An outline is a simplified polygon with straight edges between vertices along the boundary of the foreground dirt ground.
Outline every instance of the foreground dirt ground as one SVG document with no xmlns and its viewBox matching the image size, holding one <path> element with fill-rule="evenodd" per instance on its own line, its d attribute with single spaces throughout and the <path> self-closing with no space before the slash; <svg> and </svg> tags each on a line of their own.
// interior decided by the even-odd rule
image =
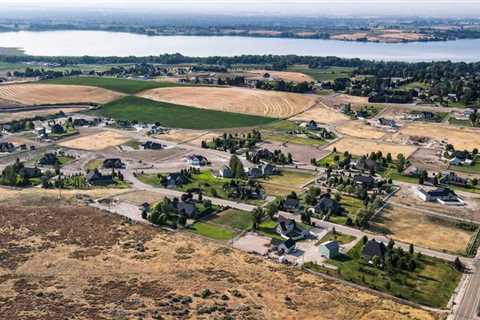
<svg viewBox="0 0 480 320">
<path fill-rule="evenodd" d="M 152 227 L 127 224 L 120 218 L 71 202 L 60 201 L 45 197 L 27 197 L 6 199 L 0 205 L 0 313 L 4 319 L 234 319 L 349 319 L 378 320 L 437 319 L 437 316 L 423 310 L 414 309 L 377 296 L 281 265 L 186 234 L 164 232 Z"/>
</svg>

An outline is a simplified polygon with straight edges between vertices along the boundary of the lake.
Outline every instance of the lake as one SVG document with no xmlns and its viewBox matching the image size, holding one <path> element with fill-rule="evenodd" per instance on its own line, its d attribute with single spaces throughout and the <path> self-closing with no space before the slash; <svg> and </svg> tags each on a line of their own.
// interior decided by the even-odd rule
<svg viewBox="0 0 480 320">
<path fill-rule="evenodd" d="M 335 56 L 347 58 L 356 58 L 380 60 L 415 61 L 449 60 L 471 62 L 480 60 L 480 39 L 475 39 L 440 42 L 417 42 L 390 44 L 380 43 L 350 42 L 331 40 L 308 39 L 270 38 L 257 38 L 226 36 L 222 37 L 214 36 L 149 36 L 136 34 L 96 31 L 59 31 L 37 32 L 22 31 L 0 33 L 0 47 L 14 47 L 23 48 L 27 54 L 33 55 L 56 56 L 80 56 L 84 55 L 99 56 L 138 56 L 159 55 L 165 53 L 180 53 L 187 56 L 230 56 L 246 54 L 258 55 L 263 54 L 271 54 L 282 55 L 289 54 L 319 56 Z"/>
</svg>

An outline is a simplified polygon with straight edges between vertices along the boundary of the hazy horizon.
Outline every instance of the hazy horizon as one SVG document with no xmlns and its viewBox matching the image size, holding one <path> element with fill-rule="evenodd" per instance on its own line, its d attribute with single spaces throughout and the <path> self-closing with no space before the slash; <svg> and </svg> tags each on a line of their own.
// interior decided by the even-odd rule
<svg viewBox="0 0 480 320">
<path fill-rule="evenodd" d="M 377 1 L 373 0 L 367 1 L 349 1 L 337 0 L 325 1 L 321 0 L 313 1 L 298 1 L 294 3 L 290 1 L 252 1 L 248 0 L 226 1 L 167 1 L 145 0 L 138 1 L 130 0 L 74 0 L 70 1 L 54 0 L 2 0 L 3 11 L 0 15 L 15 18 L 17 14 L 32 13 L 75 13 L 79 10 L 86 11 L 107 11 L 112 14 L 125 12 L 134 13 L 138 11 L 153 14 L 166 14 L 183 13 L 207 15 L 212 14 L 237 15 L 268 15 L 318 17 L 351 17 L 355 18 L 388 17 L 463 18 L 480 18 L 480 1 L 436 1 L 432 0 L 414 1 L 403 1 L 389 0 Z"/>
</svg>

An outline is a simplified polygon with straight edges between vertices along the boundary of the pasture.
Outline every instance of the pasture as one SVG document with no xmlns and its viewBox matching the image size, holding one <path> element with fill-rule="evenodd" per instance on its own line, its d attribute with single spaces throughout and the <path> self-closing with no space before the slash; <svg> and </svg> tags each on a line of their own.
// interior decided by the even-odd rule
<svg viewBox="0 0 480 320">
<path fill-rule="evenodd" d="M 7 85 L 0 87 L 0 99 L 12 101 L 22 104 L 27 105 L 60 104 L 91 103 L 96 103 L 100 104 L 107 103 L 122 97 L 122 94 L 100 88 L 89 86 L 82 86 L 78 85 L 72 86 L 34 83 Z"/>
<path fill-rule="evenodd" d="M 210 110 L 201 109 L 161 102 L 154 101 L 137 97 L 129 96 L 105 105 L 92 113 L 96 115 L 103 116 L 119 120 L 136 120 L 141 122 L 152 123 L 159 122 L 164 126 L 176 128 L 197 129 L 215 129 L 239 127 L 246 127 L 262 125 L 276 121 L 277 119 L 273 118 Z"/>
<path fill-rule="evenodd" d="M 134 94 L 142 91 L 156 88 L 171 87 L 178 86 L 179 84 L 168 82 L 162 82 L 141 80 L 137 80 L 103 77 L 67 77 L 63 78 L 41 81 L 44 83 L 64 85 L 77 85 L 98 87 L 127 94 Z"/>
<path fill-rule="evenodd" d="M 293 93 L 270 91 L 249 89 L 234 87 L 229 88 L 211 87 L 178 87 L 172 88 L 155 89 L 143 92 L 140 96 L 151 100 L 183 105 L 204 109 L 253 115 L 278 118 L 287 118 L 302 112 L 314 105 L 316 101 L 316 97 L 312 95 L 305 95 Z"/>
</svg>

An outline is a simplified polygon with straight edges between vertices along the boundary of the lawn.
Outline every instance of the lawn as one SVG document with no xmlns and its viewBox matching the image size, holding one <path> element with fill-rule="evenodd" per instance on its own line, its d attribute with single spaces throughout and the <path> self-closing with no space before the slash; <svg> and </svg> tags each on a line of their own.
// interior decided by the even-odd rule
<svg viewBox="0 0 480 320">
<path fill-rule="evenodd" d="M 462 275 L 459 271 L 455 270 L 450 263 L 437 259 L 425 256 L 418 257 L 417 260 L 418 265 L 415 271 L 397 271 L 392 275 L 367 263 L 361 256 L 361 251 L 363 243 L 360 241 L 347 255 L 343 255 L 336 259 L 329 260 L 326 262 L 339 268 L 335 275 L 340 278 L 384 292 L 417 303 L 436 308 L 442 308 L 446 306 L 458 283 Z M 316 264 L 309 263 L 304 266 L 318 272 L 326 272 L 324 268 L 319 268 Z"/>
<path fill-rule="evenodd" d="M 76 160 L 76 158 L 67 156 L 59 156 L 57 157 L 60 163 L 60 166 L 64 166 L 69 164 Z"/>
<path fill-rule="evenodd" d="M 164 126 L 177 128 L 196 129 L 215 129 L 241 127 L 248 127 L 262 125 L 273 122 L 279 119 L 265 117 L 202 109 L 155 101 L 137 97 L 128 96 L 119 100 L 106 104 L 101 108 L 91 112 L 96 115 L 103 116 L 119 120 L 136 120 L 141 122 L 152 123 L 159 122 Z"/>
<path fill-rule="evenodd" d="M 156 187 L 162 187 L 161 182 L 161 174 L 159 178 L 158 174 L 143 174 L 137 176 L 137 179 L 146 184 Z"/>
<path fill-rule="evenodd" d="M 338 232 L 334 235 L 333 232 L 329 231 L 324 237 L 318 241 L 318 244 L 324 243 L 325 242 L 334 240 L 338 242 L 340 245 L 349 243 L 355 240 L 356 238 L 350 235 L 343 234 Z"/>
<path fill-rule="evenodd" d="M 472 122 L 469 120 L 457 119 L 453 117 L 450 117 L 448 120 L 449 124 L 456 126 L 467 127 L 472 127 Z"/>
<path fill-rule="evenodd" d="M 204 195 L 210 196 L 214 196 L 214 192 L 216 197 L 224 199 L 229 198 L 225 190 L 223 190 L 223 184 L 231 180 L 224 178 L 219 178 L 215 177 L 211 171 L 203 171 L 198 174 L 193 174 L 189 183 L 182 185 L 178 186 L 177 189 L 182 191 L 186 191 L 190 189 L 201 189 Z"/>
<path fill-rule="evenodd" d="M 399 89 L 406 90 L 412 90 L 416 88 L 425 89 L 427 89 L 429 86 L 429 84 L 424 82 L 415 81 L 403 85 L 399 87 Z"/>
<path fill-rule="evenodd" d="M 265 178 L 258 179 L 264 188 L 267 194 L 271 196 L 285 196 L 292 192 L 301 192 L 303 186 L 314 179 L 314 175 L 309 172 L 297 170 L 282 170 L 279 175 L 276 175 Z"/>
<path fill-rule="evenodd" d="M 476 158 L 475 162 L 471 165 L 463 165 L 453 166 L 453 165 L 449 167 L 450 169 L 461 172 L 472 174 L 480 174 L 480 158 Z"/>
<path fill-rule="evenodd" d="M 54 84 L 75 85 L 80 85 L 100 87 L 102 88 L 127 94 L 134 94 L 143 91 L 156 88 L 181 86 L 178 84 L 167 82 L 162 82 L 139 80 L 134 80 L 117 78 L 103 77 L 67 77 L 43 81 L 41 82 Z"/>
<path fill-rule="evenodd" d="M 235 237 L 238 233 L 235 231 L 224 228 L 211 224 L 203 222 L 196 222 L 189 230 L 197 234 L 216 240 L 226 241 L 231 239 Z"/>
<path fill-rule="evenodd" d="M 352 72 L 355 68 L 345 67 L 330 67 L 319 69 L 312 69 L 305 65 L 294 65 L 289 67 L 288 67 L 287 71 L 298 72 L 303 73 L 313 78 L 317 81 L 332 81 L 338 78 L 350 78 Z"/>
<path fill-rule="evenodd" d="M 252 221 L 253 213 L 235 209 L 229 209 L 225 211 L 220 213 L 208 222 L 210 222 L 214 224 L 223 225 L 233 229 L 244 230 L 249 230 L 252 226 Z"/>
<path fill-rule="evenodd" d="M 287 239 L 285 239 L 279 235 L 276 231 L 277 222 L 273 220 L 266 220 L 259 224 L 256 231 L 261 234 L 265 236 L 270 238 L 279 240 L 283 241 Z"/>
<path fill-rule="evenodd" d="M 328 155 L 317 161 L 317 165 L 321 167 L 328 167 L 335 168 L 337 164 L 335 160 L 334 161 L 335 156 L 338 156 L 339 157 L 339 161 L 342 161 L 346 159 L 346 158 L 343 153 L 333 152 Z M 354 158 L 356 157 L 351 157 Z"/>
<path fill-rule="evenodd" d="M 306 135 L 293 135 L 285 133 L 264 133 L 263 136 L 263 140 L 297 144 L 303 145 L 318 146 L 324 146 L 327 142 L 326 140 L 318 138 L 311 138 Z"/>
<path fill-rule="evenodd" d="M 96 169 L 101 168 L 103 164 L 103 160 L 99 159 L 94 159 L 92 160 L 91 160 L 86 164 L 85 169 L 89 170 L 93 170 Z"/>
</svg>

